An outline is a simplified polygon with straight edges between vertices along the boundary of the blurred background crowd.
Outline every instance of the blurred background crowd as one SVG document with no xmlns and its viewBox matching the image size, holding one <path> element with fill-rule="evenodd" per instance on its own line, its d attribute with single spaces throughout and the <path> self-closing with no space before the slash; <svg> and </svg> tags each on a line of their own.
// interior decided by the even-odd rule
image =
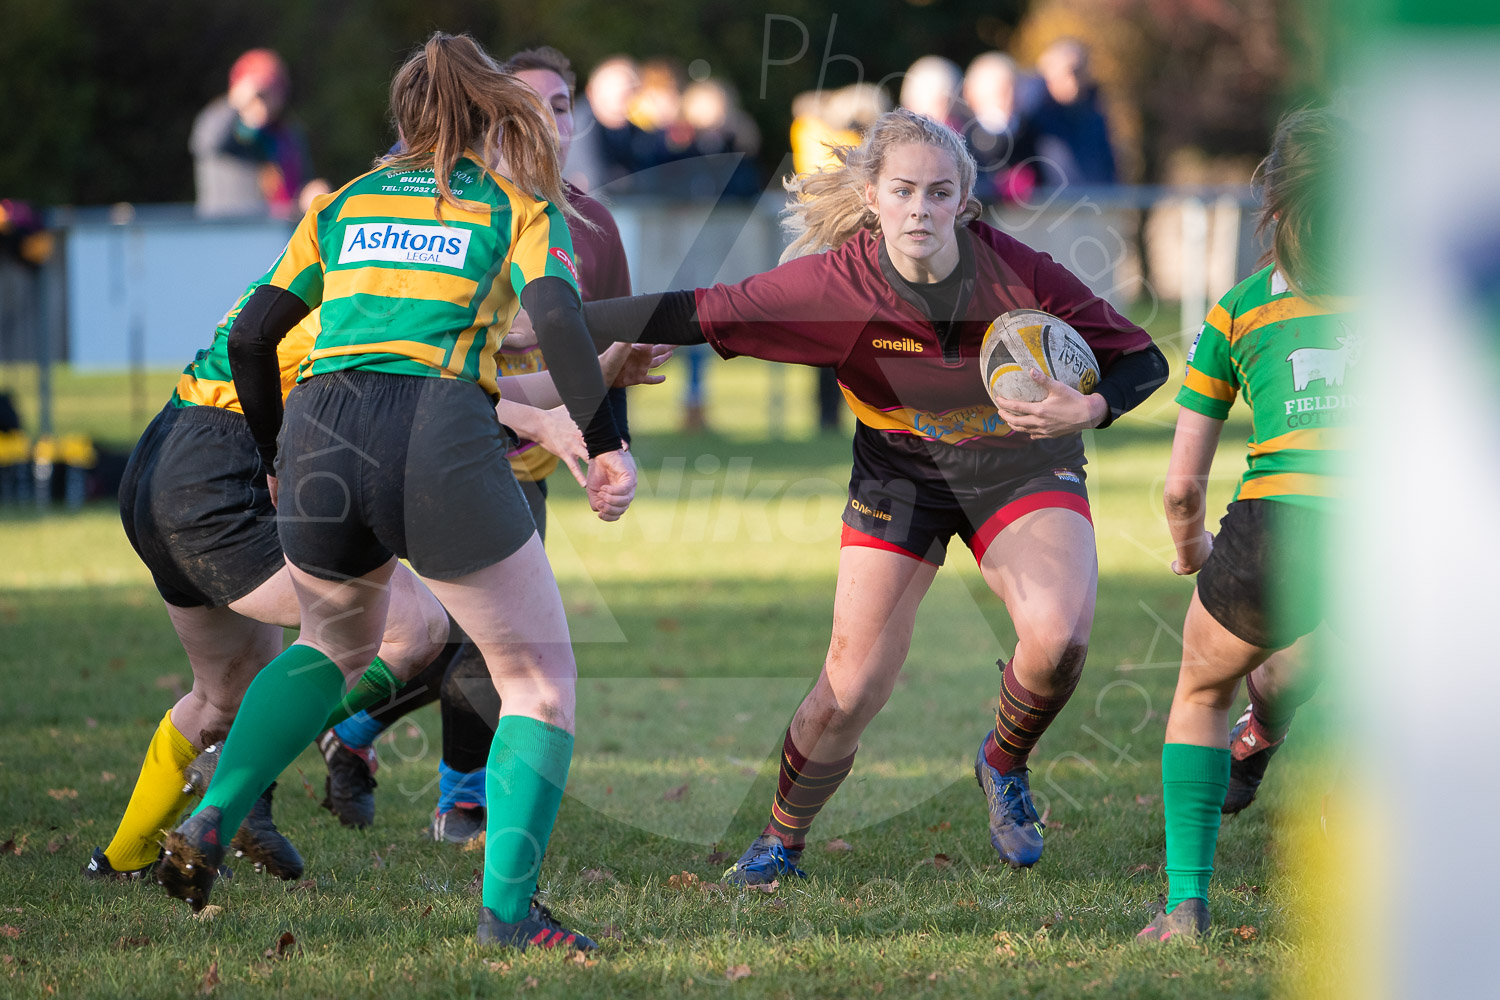
<svg viewBox="0 0 1500 1000">
<path fill-rule="evenodd" d="M 0 1 L 0 127 L 9 138 L 0 159 L 0 395 L 22 361 L 125 369 L 181 364 L 239 287 L 316 195 L 363 171 L 394 142 L 385 96 L 392 67 L 435 27 L 472 32 L 497 58 L 530 45 L 553 44 L 571 58 L 577 76 L 574 139 L 565 172 L 572 183 L 610 203 L 621 226 L 637 292 L 731 280 L 772 265 L 780 248 L 774 217 L 784 176 L 829 165 L 832 145 L 856 143 L 873 118 L 897 104 L 945 122 L 963 136 L 981 168 L 977 193 L 999 225 L 1059 258 L 1120 307 L 1180 301 L 1186 329 L 1253 258 L 1248 184 L 1277 116 L 1289 106 L 1327 96 L 1326 25 L 1297 0 L 869 0 L 856 10 L 798 0 L 659 0 L 627 9 L 599 0 L 521 6 L 489 0 L 378 1 L 344 6 L 277 0 L 182 7 L 163 0 L 126 5 L 94 0 Z M 0 468 L 52 438 L 44 413 L 36 436 L 0 405 Z M 704 428 L 706 355 L 685 351 L 683 427 Z M 819 406 L 823 427 L 839 421 L 838 387 L 825 378 Z"/>
</svg>

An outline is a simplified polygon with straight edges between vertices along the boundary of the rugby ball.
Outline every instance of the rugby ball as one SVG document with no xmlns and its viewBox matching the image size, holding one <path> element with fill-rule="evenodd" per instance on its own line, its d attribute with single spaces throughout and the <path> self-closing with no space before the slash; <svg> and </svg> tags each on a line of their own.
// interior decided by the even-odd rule
<svg viewBox="0 0 1500 1000">
<path fill-rule="evenodd" d="M 1028 374 L 1034 368 L 1084 394 L 1091 392 L 1100 379 L 1098 362 L 1086 340 L 1070 324 L 1041 310 L 1019 309 L 1002 314 L 988 328 L 983 339 L 980 354 L 981 373 L 991 398 L 1036 402 L 1045 398 L 1045 392 Z"/>
</svg>

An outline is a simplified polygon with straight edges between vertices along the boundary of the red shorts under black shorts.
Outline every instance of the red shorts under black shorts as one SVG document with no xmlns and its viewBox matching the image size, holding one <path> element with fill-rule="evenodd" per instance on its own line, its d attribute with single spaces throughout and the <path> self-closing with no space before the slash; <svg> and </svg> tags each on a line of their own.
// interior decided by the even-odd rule
<svg viewBox="0 0 1500 1000">
<path fill-rule="evenodd" d="M 1044 508 L 1063 508 L 1091 519 L 1081 454 L 1052 457 L 1039 467 L 1032 462 L 1014 462 L 1006 471 L 970 477 L 953 474 L 936 479 L 928 475 L 900 476 L 898 463 L 887 463 L 884 455 L 862 446 L 857 434 L 841 544 L 874 547 L 906 554 L 934 565 L 943 565 L 949 540 L 957 533 L 979 561 L 1003 529 L 1027 513 Z M 866 444 L 877 440 L 865 435 Z"/>
</svg>

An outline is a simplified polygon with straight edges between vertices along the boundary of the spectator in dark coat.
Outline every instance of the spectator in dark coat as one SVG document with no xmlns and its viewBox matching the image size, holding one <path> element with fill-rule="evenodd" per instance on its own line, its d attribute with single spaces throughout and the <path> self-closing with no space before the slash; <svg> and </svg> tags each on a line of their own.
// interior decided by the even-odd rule
<svg viewBox="0 0 1500 1000">
<path fill-rule="evenodd" d="M 1087 48 L 1075 39 L 1061 39 L 1044 50 L 1037 63 L 1040 85 L 1032 87 L 1028 100 L 1023 100 L 1023 113 L 1029 118 L 1037 136 L 1037 152 L 1041 159 L 1041 182 L 1045 187 L 1071 184 L 1112 184 L 1118 180 L 1116 163 L 1101 105 L 1098 87 L 1089 73 Z"/>
</svg>

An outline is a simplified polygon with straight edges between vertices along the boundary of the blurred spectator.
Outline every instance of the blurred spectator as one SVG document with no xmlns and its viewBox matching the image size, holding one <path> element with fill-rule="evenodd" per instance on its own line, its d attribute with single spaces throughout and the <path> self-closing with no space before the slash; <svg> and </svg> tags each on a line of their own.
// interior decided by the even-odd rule
<svg viewBox="0 0 1500 1000">
<path fill-rule="evenodd" d="M 693 155 L 693 131 L 682 115 L 682 73 L 674 62 L 664 59 L 653 59 L 643 64 L 640 73 L 640 84 L 630 108 L 630 120 L 656 139 L 645 167 Z"/>
<path fill-rule="evenodd" d="M 653 137 L 630 119 L 630 112 L 642 83 L 634 61 L 627 56 L 613 56 L 596 66 L 585 88 L 588 118 L 592 120 L 594 127 L 586 129 L 580 124 L 573 150 L 578 151 L 578 167 L 585 172 L 586 189 L 594 189 L 607 184 L 619 192 L 633 190 L 634 174 L 652 159 Z"/>
<path fill-rule="evenodd" d="M 1035 153 L 1035 142 L 1030 123 L 1020 116 L 1017 99 L 1018 74 L 1014 61 L 1007 55 L 994 51 L 981 54 L 970 63 L 963 81 L 963 98 L 971 115 L 962 132 L 979 168 L 976 195 L 983 201 L 1025 202 L 1036 185 L 1035 164 L 1027 162 Z"/>
<path fill-rule="evenodd" d="M 890 100 L 883 89 L 874 84 L 860 83 L 829 91 L 809 91 L 798 95 L 793 102 L 793 119 L 790 136 L 794 172 L 805 173 L 836 165 L 829 146 L 858 145 L 864 131 L 880 114 L 890 110 Z"/>
<path fill-rule="evenodd" d="M 948 59 L 934 55 L 927 55 L 916 60 L 905 73 L 900 92 L 900 106 L 947 124 L 956 131 L 961 131 L 965 115 L 960 105 L 963 75 L 958 66 Z"/>
<path fill-rule="evenodd" d="M 240 56 L 230 69 L 228 93 L 214 100 L 196 116 L 189 145 L 194 158 L 198 214 L 210 216 L 265 214 L 288 217 L 296 211 L 304 186 L 315 179 L 303 129 L 284 115 L 291 82 L 284 62 L 270 49 L 253 49 Z"/>
<path fill-rule="evenodd" d="M 1065 38 L 1050 44 L 1037 60 L 1041 86 L 1032 86 L 1029 100 L 1023 100 L 1023 115 L 1029 118 L 1036 135 L 1036 146 L 1041 168 L 1040 182 L 1046 186 L 1058 186 L 1070 183 L 1111 184 L 1117 181 L 1116 164 L 1099 98 L 1099 91 L 1089 72 L 1087 48 L 1077 39 Z"/>
<path fill-rule="evenodd" d="M 682 94 L 682 119 L 691 130 L 693 152 L 701 156 L 729 153 L 743 154 L 722 186 L 722 197 L 753 198 L 761 193 L 761 183 L 756 159 L 762 139 L 755 122 L 740 106 L 737 95 L 730 86 L 716 79 L 709 78 L 690 84 Z M 704 181 L 716 182 L 723 178 L 721 171 L 703 171 L 695 179 L 689 193 L 695 196 L 713 196 L 720 193 L 720 185 L 714 182 L 704 191 Z"/>
</svg>

